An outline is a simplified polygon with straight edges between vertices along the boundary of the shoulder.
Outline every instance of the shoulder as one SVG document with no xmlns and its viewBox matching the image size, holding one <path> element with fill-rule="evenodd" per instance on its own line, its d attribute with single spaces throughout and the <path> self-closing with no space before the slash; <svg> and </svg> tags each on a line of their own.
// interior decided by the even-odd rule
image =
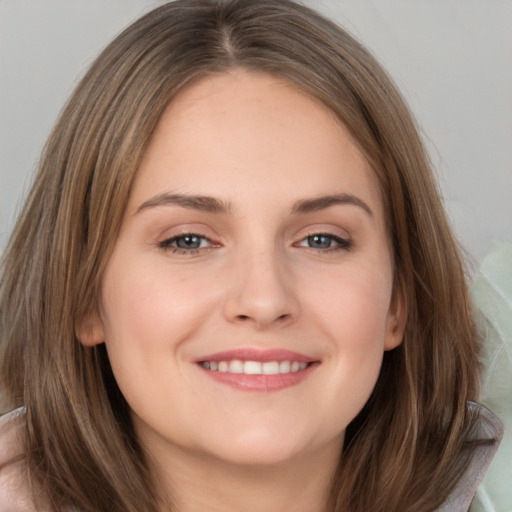
<svg viewBox="0 0 512 512">
<path fill-rule="evenodd" d="M 35 512 L 37 510 L 29 497 L 30 495 L 25 474 L 23 460 L 23 449 L 21 439 L 21 430 L 24 424 L 25 408 L 20 408 L 5 414 L 0 417 L 0 512 Z"/>
<path fill-rule="evenodd" d="M 468 441 L 475 442 L 475 446 L 471 461 L 467 469 L 458 482 L 456 487 L 442 506 L 438 510 L 438 512 L 467 512 L 479 485 L 480 485 L 489 466 L 496 453 L 499 444 L 503 436 L 503 426 L 499 419 L 485 407 L 470 401 L 468 407 L 476 412 L 478 416 L 474 431 L 471 437 Z"/>
<path fill-rule="evenodd" d="M 22 407 L 0 416 L 0 475 L 2 474 L 3 468 L 12 458 L 22 454 L 21 440 L 19 435 L 24 421 L 25 413 L 25 409 Z"/>
</svg>

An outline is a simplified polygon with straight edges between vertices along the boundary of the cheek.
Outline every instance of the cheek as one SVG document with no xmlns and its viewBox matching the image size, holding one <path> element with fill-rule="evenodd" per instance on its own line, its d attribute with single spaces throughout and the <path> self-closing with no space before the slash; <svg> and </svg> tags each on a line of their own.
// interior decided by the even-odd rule
<svg viewBox="0 0 512 512">
<path fill-rule="evenodd" d="M 143 417 L 150 417 L 161 408 L 160 400 L 162 390 L 176 390 L 166 398 L 171 402 L 186 394 L 187 386 L 182 377 L 180 363 L 184 356 L 183 346 L 187 346 L 211 311 L 212 300 L 207 293 L 198 293 L 199 277 L 180 275 L 176 272 L 170 272 L 166 265 L 148 265 L 137 263 L 126 264 L 120 259 L 112 258 L 112 264 L 104 280 L 102 298 L 106 348 L 117 383 L 133 411 Z"/>
<path fill-rule="evenodd" d="M 333 337 L 340 340 L 340 344 L 356 350 L 375 345 L 381 347 L 384 342 L 387 330 L 387 323 L 392 292 L 392 279 L 389 271 L 379 271 L 379 267 L 372 268 L 368 265 L 351 267 L 347 267 L 331 273 L 322 280 L 323 286 L 317 288 L 315 294 L 311 295 L 310 308 L 315 310 L 318 317 L 322 319 Z"/>
<path fill-rule="evenodd" d="M 107 343 L 113 344 L 122 339 L 125 346 L 130 342 L 142 345 L 144 349 L 161 345 L 162 349 L 169 350 L 169 346 L 188 336 L 207 313 L 212 302 L 207 283 L 199 277 L 188 273 L 184 276 L 177 272 L 171 272 L 163 265 L 145 265 L 135 264 L 129 269 L 124 269 L 113 260 L 112 270 L 104 282 L 103 295 L 105 327 Z"/>
<path fill-rule="evenodd" d="M 314 311 L 318 328 L 322 330 L 323 338 L 329 342 L 328 353 L 332 354 L 335 368 L 331 375 L 331 390 L 350 390 L 350 395 L 357 407 L 358 402 L 364 403 L 369 396 L 379 374 L 388 332 L 388 323 L 389 309 L 392 290 L 391 273 L 368 267 L 341 271 L 329 280 L 325 280 L 322 291 L 318 290 L 310 303 L 310 310 Z"/>
</svg>

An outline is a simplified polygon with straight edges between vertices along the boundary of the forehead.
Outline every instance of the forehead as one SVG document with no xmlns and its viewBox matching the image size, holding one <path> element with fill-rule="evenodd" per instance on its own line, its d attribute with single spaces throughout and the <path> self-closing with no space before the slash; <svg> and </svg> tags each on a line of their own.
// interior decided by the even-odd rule
<svg viewBox="0 0 512 512">
<path fill-rule="evenodd" d="M 234 201 L 267 195 L 270 191 L 283 202 L 296 200 L 298 195 L 317 196 L 327 192 L 361 194 L 380 208 L 380 191 L 373 171 L 344 126 L 328 108 L 290 83 L 272 76 L 239 70 L 206 77 L 183 89 L 167 107 L 158 124 L 136 175 L 130 206 L 132 210 L 153 194 L 165 192 L 211 195 Z"/>
</svg>

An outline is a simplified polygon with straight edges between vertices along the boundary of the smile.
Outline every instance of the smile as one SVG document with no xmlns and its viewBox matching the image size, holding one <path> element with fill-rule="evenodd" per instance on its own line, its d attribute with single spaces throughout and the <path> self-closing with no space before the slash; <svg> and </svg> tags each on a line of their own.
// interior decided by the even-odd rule
<svg viewBox="0 0 512 512">
<path fill-rule="evenodd" d="M 272 375 L 293 373 L 306 369 L 309 363 L 294 361 L 269 361 L 267 362 L 253 361 L 230 360 L 232 361 L 204 361 L 202 365 L 204 369 L 224 373 L 228 373 L 252 375 Z"/>
<path fill-rule="evenodd" d="M 243 391 L 259 391 L 268 392 L 281 390 L 301 383 L 320 365 L 320 361 L 302 354 L 286 350 L 275 349 L 267 350 L 256 350 L 249 348 L 216 353 L 196 360 L 195 362 L 201 370 L 215 381 Z"/>
</svg>

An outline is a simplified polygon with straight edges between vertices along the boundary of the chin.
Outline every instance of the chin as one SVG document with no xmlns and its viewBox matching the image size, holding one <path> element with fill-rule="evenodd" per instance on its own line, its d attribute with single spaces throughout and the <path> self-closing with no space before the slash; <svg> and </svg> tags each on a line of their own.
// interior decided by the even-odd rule
<svg viewBox="0 0 512 512">
<path fill-rule="evenodd" d="M 283 465 L 288 462 L 292 462 L 304 457 L 314 456 L 317 451 L 321 451 L 327 446 L 332 450 L 331 442 L 341 445 L 343 436 L 323 443 L 318 443 L 318 438 L 314 442 L 312 436 L 293 436 L 293 429 L 287 428 L 277 432 L 273 430 L 253 430 L 228 436 L 229 443 L 220 443 L 216 446 L 210 444 L 210 453 L 216 458 L 230 464 L 242 466 L 262 466 Z"/>
<path fill-rule="evenodd" d="M 283 465 L 296 459 L 301 453 L 301 449 L 286 449 L 282 446 L 262 446 L 255 444 L 251 446 L 238 446 L 214 455 L 218 459 L 228 464 L 244 467 L 252 467 L 259 466 L 263 467 Z"/>
</svg>

